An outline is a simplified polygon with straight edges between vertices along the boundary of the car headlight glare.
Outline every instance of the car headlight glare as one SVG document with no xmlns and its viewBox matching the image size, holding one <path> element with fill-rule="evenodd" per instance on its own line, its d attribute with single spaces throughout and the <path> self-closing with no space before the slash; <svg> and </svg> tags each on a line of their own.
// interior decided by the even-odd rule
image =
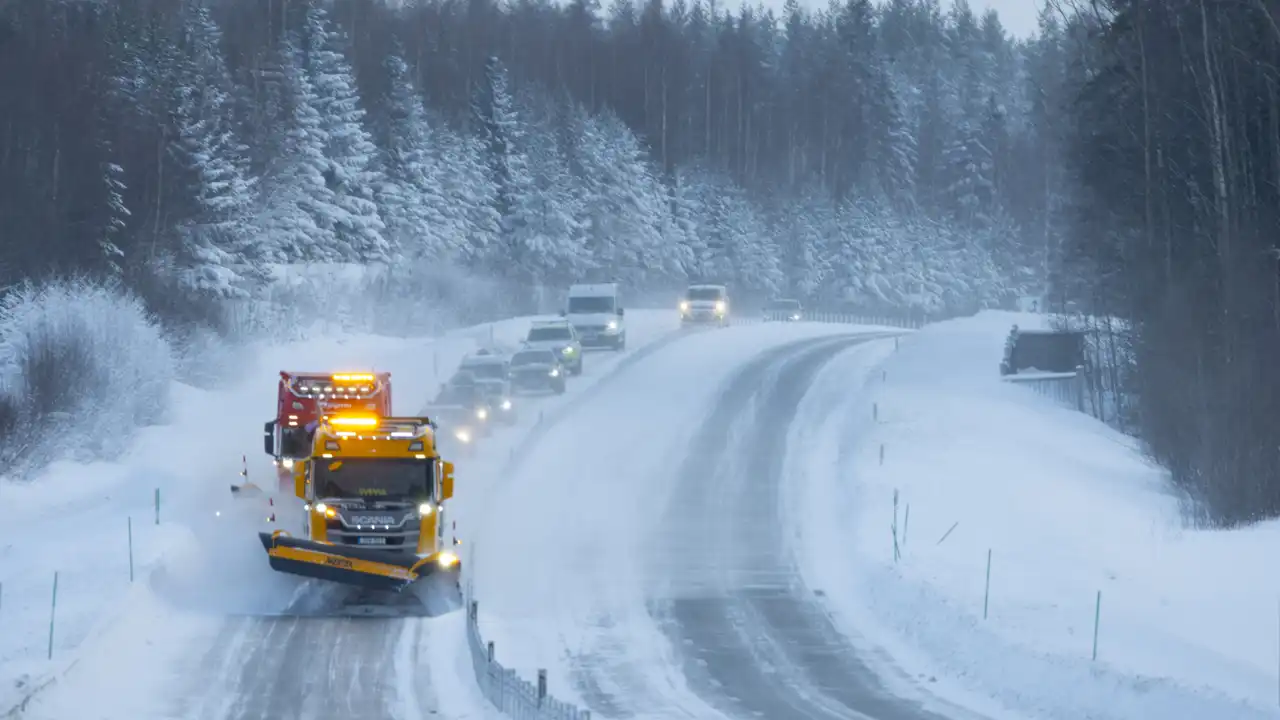
<svg viewBox="0 0 1280 720">
<path fill-rule="evenodd" d="M 571 346 L 567 346 L 562 349 L 562 353 L 565 355 L 572 355 L 574 352 L 574 348 Z"/>
<path fill-rule="evenodd" d="M 549 373 L 550 377 L 558 377 L 560 373 L 561 372 L 557 369 L 552 369 Z"/>
<path fill-rule="evenodd" d="M 455 432 L 455 438 L 464 443 L 469 443 L 471 439 L 471 436 L 469 432 L 465 430 L 459 430 Z"/>
<path fill-rule="evenodd" d="M 433 505 L 429 502 L 424 502 L 419 505 L 418 510 L 420 516 L 424 517 L 430 515 L 434 509 Z"/>
<path fill-rule="evenodd" d="M 607 324 L 607 330 L 618 330 L 618 325 L 617 321 L 609 321 Z"/>
<path fill-rule="evenodd" d="M 501 404 L 502 411 L 509 410 L 512 408 L 512 402 L 508 399 L 504 399 Z"/>
<path fill-rule="evenodd" d="M 486 419 L 488 415 L 488 411 L 484 408 L 477 409 L 477 415 L 478 419 L 482 420 Z"/>
<path fill-rule="evenodd" d="M 679 308 L 681 312 L 688 312 L 690 306 L 687 301 L 683 301 L 679 303 Z"/>
</svg>

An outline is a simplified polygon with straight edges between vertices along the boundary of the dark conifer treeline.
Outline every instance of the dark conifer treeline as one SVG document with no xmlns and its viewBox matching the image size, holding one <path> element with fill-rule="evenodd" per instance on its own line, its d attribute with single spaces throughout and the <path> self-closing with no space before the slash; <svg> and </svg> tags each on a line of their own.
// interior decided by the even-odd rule
<svg viewBox="0 0 1280 720">
<path fill-rule="evenodd" d="M 0 283 L 68 270 L 119 277 L 170 319 L 214 322 L 227 304 L 281 303 L 279 279 L 320 265 L 375 268 L 379 287 L 421 288 L 426 272 L 463 272 L 515 288 L 502 310 L 528 309 L 538 287 L 605 275 L 644 289 L 669 288 L 694 277 L 725 280 L 743 296 L 794 295 L 816 304 L 953 314 L 1036 294 L 1107 320 L 1130 425 L 1219 523 L 1280 514 L 1280 384 L 1273 369 L 1280 347 L 1280 11 L 1272 0 L 1102 0 L 1045 11 L 1037 37 L 1015 43 L 992 13 L 979 17 L 962 0 L 945 13 L 937 0 L 844 0 L 813 14 L 790 4 L 780 15 L 697 0 L 553 4 L 544 0 L 332 0 L 10 0 L 0 16 Z"/>
</svg>

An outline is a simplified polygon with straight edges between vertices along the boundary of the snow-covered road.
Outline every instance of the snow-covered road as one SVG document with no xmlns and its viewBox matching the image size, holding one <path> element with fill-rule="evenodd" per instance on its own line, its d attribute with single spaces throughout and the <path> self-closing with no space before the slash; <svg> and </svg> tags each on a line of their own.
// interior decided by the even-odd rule
<svg viewBox="0 0 1280 720">
<path fill-rule="evenodd" d="M 662 534 L 670 544 L 658 555 L 667 571 L 655 574 L 674 584 L 666 601 L 651 607 L 680 652 L 691 687 L 711 703 L 735 718 L 875 718 L 879 720 L 937 720 L 973 717 L 951 707 L 940 715 L 885 688 L 878 674 L 885 662 L 869 659 L 843 637 L 801 581 L 786 538 L 789 529 L 781 512 L 789 435 L 806 430 L 793 424 L 806 420 L 796 413 L 816 374 L 838 354 L 866 352 L 862 344 L 875 336 L 800 341 L 769 352 L 737 371 L 722 392 L 702 431 L 691 440 L 687 458 L 676 474 L 687 491 L 668 506 Z M 850 389 L 861 385 L 863 376 L 849 376 Z"/>
<path fill-rule="evenodd" d="M 896 678 L 891 690 L 882 685 L 881 675 L 892 663 L 850 645 L 800 581 L 782 508 L 789 437 L 814 417 L 797 417 L 797 409 L 817 373 L 839 354 L 866 352 L 868 369 L 879 356 L 864 349 L 881 333 L 836 326 L 747 327 L 689 335 L 621 374 L 529 447 L 489 509 L 479 534 L 474 578 L 484 636 L 495 641 L 499 660 L 527 677 L 544 667 L 554 695 L 586 705 L 599 717 L 865 718 L 926 720 L 973 717 Z M 865 374 L 850 374 L 848 391 L 860 389 Z"/>
</svg>

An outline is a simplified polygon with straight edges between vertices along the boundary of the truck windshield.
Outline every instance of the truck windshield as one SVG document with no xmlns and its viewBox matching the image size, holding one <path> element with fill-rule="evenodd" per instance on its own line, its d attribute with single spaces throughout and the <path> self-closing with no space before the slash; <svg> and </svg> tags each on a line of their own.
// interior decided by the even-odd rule
<svg viewBox="0 0 1280 720">
<path fill-rule="evenodd" d="M 613 296 L 578 296 L 568 298 L 567 312 L 571 314 L 586 314 L 609 313 L 615 312 Z"/>
<path fill-rule="evenodd" d="M 550 326 L 546 327 L 537 327 L 530 329 L 527 340 L 536 342 L 541 341 L 570 339 L 570 334 L 568 328 L 563 326 Z"/>
<path fill-rule="evenodd" d="M 426 460 L 412 459 L 357 458 L 347 459 L 315 459 L 314 472 L 316 497 L 361 498 L 392 500 L 412 500 L 430 496 L 433 463 Z"/>
<path fill-rule="evenodd" d="M 688 289 L 686 297 L 689 300 L 700 301 L 721 299 L 722 295 L 722 291 L 718 288 L 695 287 Z"/>
</svg>

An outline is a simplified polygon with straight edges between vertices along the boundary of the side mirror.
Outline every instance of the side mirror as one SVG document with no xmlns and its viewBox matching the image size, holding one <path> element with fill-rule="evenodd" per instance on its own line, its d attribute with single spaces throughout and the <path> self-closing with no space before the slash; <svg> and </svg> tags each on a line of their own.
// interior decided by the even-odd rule
<svg viewBox="0 0 1280 720">
<path fill-rule="evenodd" d="M 276 450 L 277 445 L 275 433 L 277 422 L 274 420 L 264 423 L 264 450 L 266 454 L 274 457 L 278 454 Z"/>
<path fill-rule="evenodd" d="M 624 309 L 622 308 L 618 308 L 617 311 L 617 315 L 620 317 L 624 316 Z"/>
<path fill-rule="evenodd" d="M 453 496 L 454 482 L 454 465 L 450 462 L 442 462 L 442 470 L 440 490 L 440 501 L 449 499 Z"/>
</svg>

